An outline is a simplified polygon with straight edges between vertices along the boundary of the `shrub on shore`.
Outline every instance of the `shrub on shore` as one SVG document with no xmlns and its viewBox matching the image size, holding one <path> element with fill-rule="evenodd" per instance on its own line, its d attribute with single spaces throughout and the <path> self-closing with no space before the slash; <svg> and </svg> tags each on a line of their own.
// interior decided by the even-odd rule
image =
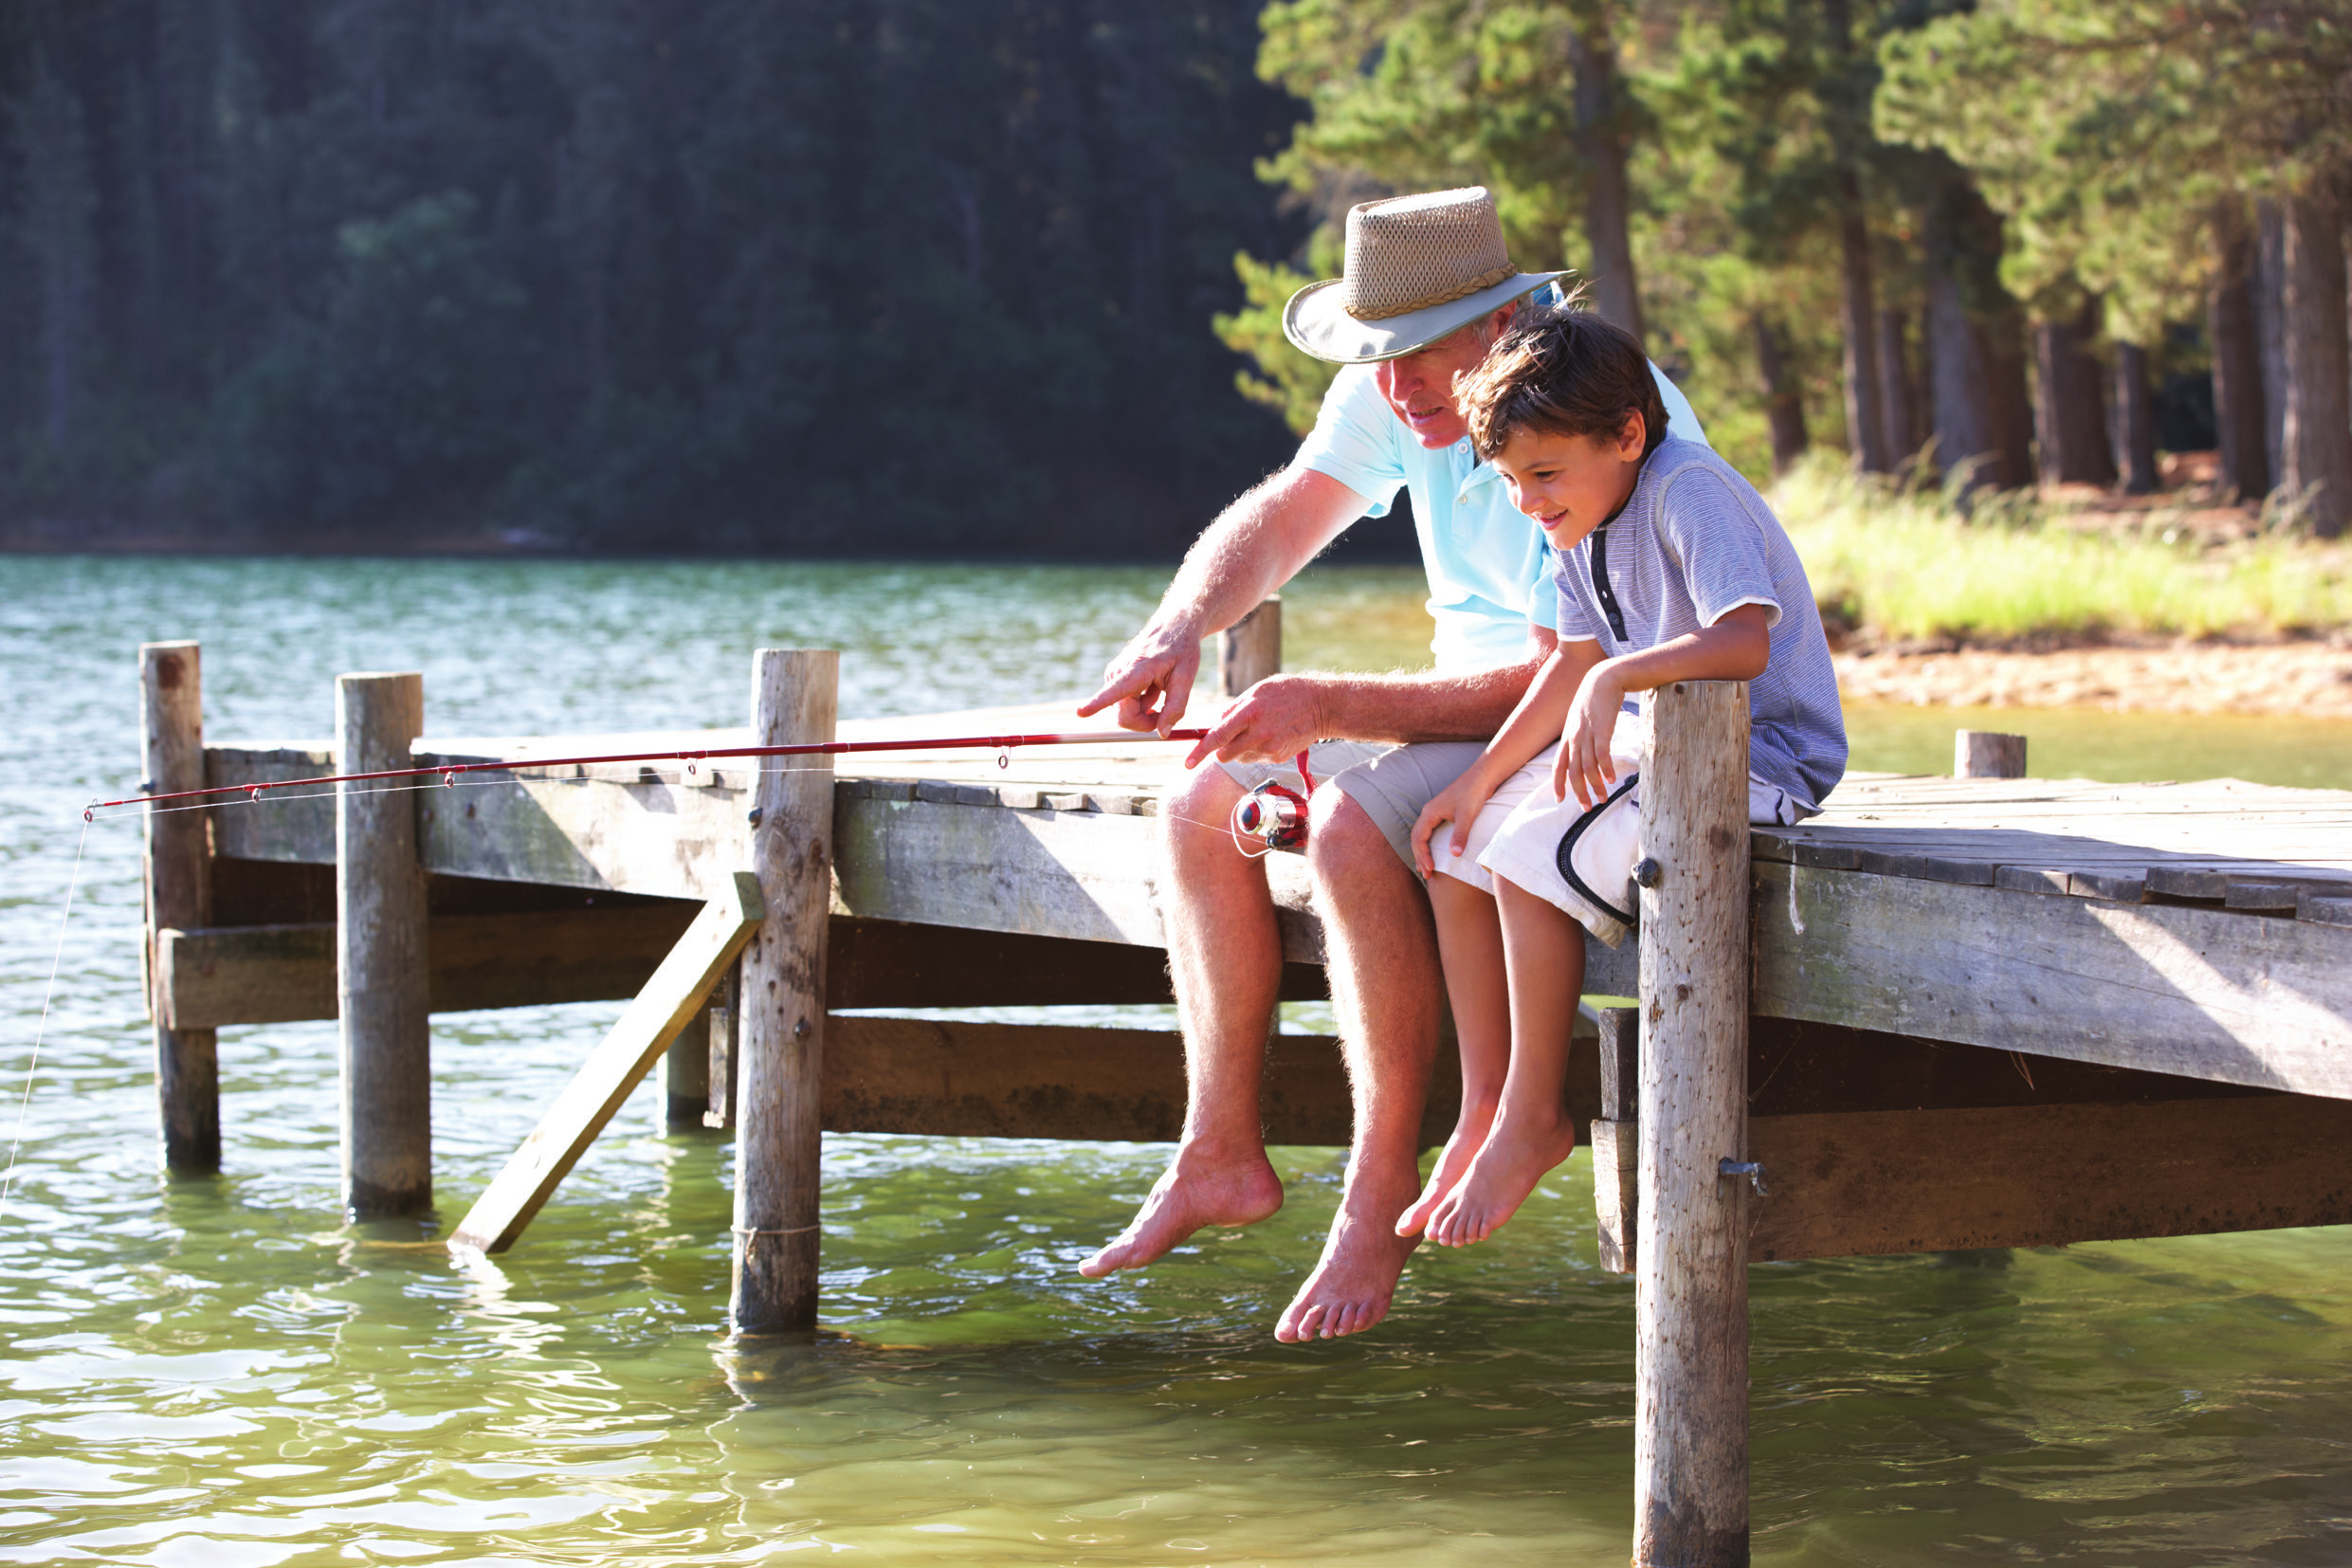
<svg viewBox="0 0 2352 1568">
<path fill-rule="evenodd" d="M 1818 453 L 1778 482 L 1769 497 L 1799 551 L 1827 621 L 1878 642 L 2043 643 L 2119 637 L 2268 638 L 2317 634 L 2352 624 L 2352 549 L 2281 528 L 2214 528 L 2217 508 L 2174 500 L 2088 527 L 2084 512 L 2022 494 L 1978 495 L 1967 509 L 1944 491 L 1854 475 L 1838 459 Z"/>
</svg>

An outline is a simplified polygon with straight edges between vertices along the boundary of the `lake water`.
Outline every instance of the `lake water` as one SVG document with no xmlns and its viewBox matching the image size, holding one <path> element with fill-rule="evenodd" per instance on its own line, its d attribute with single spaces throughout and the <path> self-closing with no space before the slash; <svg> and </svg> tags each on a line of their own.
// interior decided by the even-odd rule
<svg viewBox="0 0 2352 1568">
<path fill-rule="evenodd" d="M 724 1337 L 730 1151 L 720 1137 L 665 1137 L 651 1089 L 630 1103 L 506 1259 L 463 1267 L 417 1224 L 346 1226 L 337 1212 L 333 1027 L 304 1024 L 222 1031 L 226 1171 L 202 1181 L 158 1177 L 148 1039 L 137 992 L 137 825 L 91 829 L 0 1233 L 0 1560 L 163 1564 L 752 1562 L 806 1551 L 887 1564 L 1619 1564 L 1631 1541 L 1632 1289 L 1595 1267 L 1589 1164 L 1580 1153 L 1493 1243 L 1414 1261 L 1387 1324 L 1357 1340 L 1285 1348 L 1269 1325 L 1316 1252 L 1338 1190 L 1337 1151 L 1278 1150 L 1290 1206 L 1249 1231 L 1211 1235 L 1148 1274 L 1087 1285 L 1072 1265 L 1121 1225 L 1162 1162 L 1159 1147 L 843 1137 L 826 1142 L 824 1340 L 740 1350 Z M 1753 1271 L 1756 1552 L 1768 1564 L 2322 1564 L 2352 1560 L 2352 1253 L 2338 1230 L 1761 1267 Z M 519 734 L 741 722 L 755 646 L 842 647 L 845 717 L 932 710 L 1078 692 L 1156 599 L 1164 572 L 1005 568 L 0 558 L 0 1090 L 16 1121 L 86 799 L 128 791 L 137 773 L 135 644 L 170 636 L 203 640 L 209 732 L 217 739 L 326 736 L 338 670 L 423 668 L 432 733 Z M 436 1019 L 436 1184 L 444 1220 L 464 1211 L 617 1008 L 585 1005 Z M 2001 714 L 2032 736 L 2037 772 L 2343 783 L 2352 774 L 2346 726 Z M 1413 664 L 1423 631 L 1407 574 L 1354 570 L 1308 579 L 1288 594 L 1291 664 Z M 1856 713 L 1856 766 L 1948 767 L 1951 713 Z"/>
</svg>

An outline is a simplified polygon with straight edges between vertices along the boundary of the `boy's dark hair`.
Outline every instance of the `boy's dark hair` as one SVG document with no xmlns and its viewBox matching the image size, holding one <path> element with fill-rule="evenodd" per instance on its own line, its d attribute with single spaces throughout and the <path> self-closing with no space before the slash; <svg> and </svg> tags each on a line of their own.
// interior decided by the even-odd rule
<svg viewBox="0 0 2352 1568">
<path fill-rule="evenodd" d="M 1667 436 L 1668 414 L 1642 346 L 1632 335 L 1591 311 L 1572 305 L 1523 313 L 1460 386 L 1457 401 L 1478 454 L 1491 460 L 1522 428 L 1614 440 L 1630 413 L 1640 412 L 1645 423 L 1645 460 Z"/>
</svg>

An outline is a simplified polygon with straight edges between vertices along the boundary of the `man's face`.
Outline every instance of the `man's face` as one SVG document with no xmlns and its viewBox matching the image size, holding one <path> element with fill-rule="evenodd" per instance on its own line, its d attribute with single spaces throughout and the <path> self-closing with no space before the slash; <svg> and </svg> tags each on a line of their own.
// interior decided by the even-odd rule
<svg viewBox="0 0 2352 1568">
<path fill-rule="evenodd" d="M 1425 448 L 1439 449 L 1452 446 L 1468 433 L 1455 403 L 1455 381 L 1478 366 L 1516 307 L 1504 307 L 1414 353 L 1377 364 L 1377 387 L 1392 410 Z"/>
</svg>

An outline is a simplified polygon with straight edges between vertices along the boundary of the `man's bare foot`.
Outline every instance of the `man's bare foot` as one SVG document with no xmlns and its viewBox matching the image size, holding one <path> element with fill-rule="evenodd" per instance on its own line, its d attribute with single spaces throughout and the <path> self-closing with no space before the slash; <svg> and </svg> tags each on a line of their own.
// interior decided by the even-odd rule
<svg viewBox="0 0 2352 1568">
<path fill-rule="evenodd" d="M 1479 1103 L 1465 1100 L 1457 1124 L 1441 1150 L 1420 1196 L 1402 1213 L 1394 1230 L 1401 1238 L 1421 1236 L 1443 1199 L 1459 1182 L 1486 1140 L 1494 1118 L 1495 1104 L 1491 1100 Z"/>
<path fill-rule="evenodd" d="M 1284 1199 L 1282 1182 L 1262 1149 L 1224 1161 L 1182 1147 L 1154 1186 L 1134 1219 L 1117 1238 L 1079 1265 L 1079 1273 L 1090 1280 L 1154 1263 L 1202 1228 L 1245 1226 L 1265 1219 L 1281 1209 Z"/>
<path fill-rule="evenodd" d="M 1431 1239 L 1448 1247 L 1467 1246 L 1486 1239 L 1513 1215 L 1543 1176 L 1565 1160 L 1575 1148 L 1574 1121 L 1561 1110 L 1547 1117 L 1515 1115 L 1506 1107 L 1460 1182 L 1445 1198 L 1431 1220 L 1427 1233 Z"/>
<path fill-rule="evenodd" d="M 1372 1328 L 1386 1316 L 1404 1265 L 1419 1240 L 1398 1236 L 1395 1215 L 1400 1209 L 1401 1195 L 1413 1190 L 1409 1176 L 1395 1187 L 1400 1198 L 1387 1201 L 1377 1194 L 1358 1190 L 1370 1184 L 1354 1179 L 1334 1219 L 1320 1263 L 1278 1321 L 1275 1338 L 1284 1342 L 1340 1337 Z"/>
</svg>

